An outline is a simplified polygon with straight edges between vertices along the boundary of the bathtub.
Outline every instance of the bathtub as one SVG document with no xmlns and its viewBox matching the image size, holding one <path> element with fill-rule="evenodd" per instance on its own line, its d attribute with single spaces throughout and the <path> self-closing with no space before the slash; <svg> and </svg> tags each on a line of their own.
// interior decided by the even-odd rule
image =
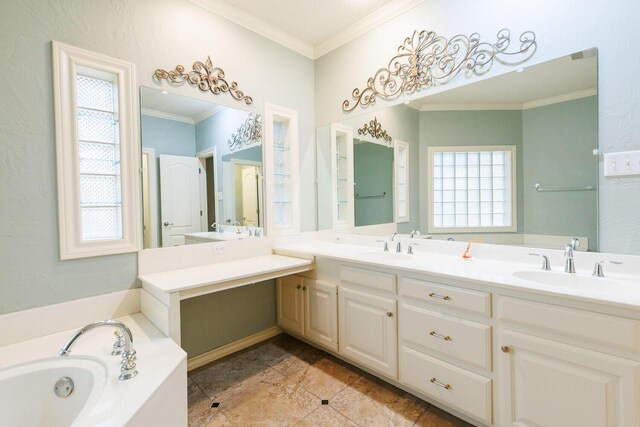
<svg viewBox="0 0 640 427">
<path fill-rule="evenodd" d="M 128 325 L 132 331 L 137 355 L 138 375 L 131 379 L 122 381 L 118 379 L 121 356 L 110 356 L 113 339 L 113 328 L 100 328 L 81 336 L 69 357 L 56 356 L 58 350 L 75 330 L 58 333 L 6 346 L 0 348 L 0 426 L 38 427 L 87 426 L 187 426 L 186 379 L 186 354 L 171 340 L 163 335 L 140 313 L 117 319 Z M 58 397 L 54 391 L 54 384 L 63 377 L 71 378 L 74 385 L 73 391 L 68 397 Z"/>
</svg>

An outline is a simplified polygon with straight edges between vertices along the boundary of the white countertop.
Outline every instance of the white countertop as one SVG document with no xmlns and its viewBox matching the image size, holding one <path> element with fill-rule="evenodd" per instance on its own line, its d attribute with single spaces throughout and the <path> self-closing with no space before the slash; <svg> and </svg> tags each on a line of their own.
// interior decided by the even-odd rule
<svg viewBox="0 0 640 427">
<path fill-rule="evenodd" d="M 279 254 L 293 256 L 314 256 L 381 267 L 387 267 L 403 271 L 427 274 L 431 276 L 478 283 L 496 287 L 552 296 L 560 296 L 571 299 L 595 303 L 603 303 L 621 308 L 637 310 L 640 306 L 640 278 L 636 275 L 627 275 L 615 274 L 613 267 L 606 270 L 606 281 L 599 281 L 591 276 L 592 264 L 585 261 L 582 266 L 576 259 L 577 274 L 571 275 L 562 272 L 562 266 L 556 260 L 553 270 L 559 274 L 567 274 L 568 278 L 562 277 L 567 284 L 558 286 L 544 284 L 518 278 L 513 273 L 527 271 L 539 271 L 539 260 L 528 257 L 526 251 L 513 259 L 518 261 L 502 261 L 474 256 L 471 260 L 464 260 L 461 255 L 446 254 L 424 250 L 423 246 L 415 247 L 416 254 L 407 259 L 392 260 L 371 258 L 371 254 L 377 252 L 383 253 L 380 245 L 373 246 L 317 240 L 300 243 L 276 246 L 273 251 Z M 512 249 L 523 251 L 521 247 Z"/>
<path fill-rule="evenodd" d="M 300 267 L 307 267 L 311 269 L 313 264 L 312 260 L 280 255 L 271 254 L 214 263 L 199 266 L 143 275 L 139 276 L 144 285 L 151 286 L 165 293 L 174 293 L 205 286 L 214 285 L 241 279 L 247 279 L 252 277 Z"/>
</svg>

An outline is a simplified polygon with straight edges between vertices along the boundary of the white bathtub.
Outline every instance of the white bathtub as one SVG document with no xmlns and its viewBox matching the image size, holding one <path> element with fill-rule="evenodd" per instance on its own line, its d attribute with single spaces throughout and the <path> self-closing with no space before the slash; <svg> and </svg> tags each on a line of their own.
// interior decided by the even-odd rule
<svg viewBox="0 0 640 427">
<path fill-rule="evenodd" d="M 171 340 L 163 335 L 141 314 L 134 314 L 119 319 L 132 330 L 139 374 L 134 378 L 122 381 L 118 379 L 121 356 L 110 356 L 114 329 L 106 327 L 98 328 L 82 335 L 73 348 L 69 357 L 56 356 L 57 352 L 75 330 L 67 331 L 0 347 L 0 426 L 24 427 L 93 426 L 116 427 L 125 426 L 186 426 L 187 411 L 186 392 L 186 354 Z M 57 397 L 54 391 L 54 385 L 61 377 L 70 377 L 74 383 L 74 391 L 66 398 Z"/>
</svg>

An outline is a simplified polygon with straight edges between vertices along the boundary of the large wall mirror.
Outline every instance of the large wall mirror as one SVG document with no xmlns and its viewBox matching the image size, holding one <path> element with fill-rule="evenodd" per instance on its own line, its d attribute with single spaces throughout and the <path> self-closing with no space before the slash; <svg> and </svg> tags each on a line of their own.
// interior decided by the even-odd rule
<svg viewBox="0 0 640 427">
<path fill-rule="evenodd" d="M 576 236 L 580 241 L 579 250 L 597 251 L 598 243 L 598 143 L 597 49 L 590 49 L 447 90 L 442 86 L 422 98 L 351 118 L 317 129 L 318 207 L 319 229 L 345 229 L 370 233 L 373 225 L 393 225 L 401 234 L 420 229 L 423 238 L 465 240 L 489 243 L 559 248 Z M 385 139 L 358 132 L 373 120 L 389 138 Z M 340 183 L 352 186 L 353 192 L 341 190 Z M 347 212 L 336 215 L 343 204 Z"/>
<path fill-rule="evenodd" d="M 144 248 L 152 248 L 262 236 L 264 228 L 263 187 L 262 116 L 163 91 L 144 87 L 140 89 L 142 145 Z"/>
</svg>

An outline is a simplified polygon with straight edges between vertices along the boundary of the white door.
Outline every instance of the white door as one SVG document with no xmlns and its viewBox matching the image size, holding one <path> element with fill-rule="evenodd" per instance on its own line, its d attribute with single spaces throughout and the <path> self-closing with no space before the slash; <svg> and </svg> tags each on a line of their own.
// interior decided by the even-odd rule
<svg viewBox="0 0 640 427">
<path fill-rule="evenodd" d="M 396 301 L 391 299 L 367 294 L 347 289 L 341 289 L 339 293 L 339 331 L 340 353 L 393 379 L 397 379 L 397 338 Z"/>
<path fill-rule="evenodd" d="M 500 382 L 499 392 L 500 398 L 500 426 L 590 427 L 638 426 L 640 421 L 640 362 L 633 361 L 548 340 L 508 331 L 499 331 L 498 336 L 499 348 L 497 356 Z"/>
<path fill-rule="evenodd" d="M 303 315 L 304 306 L 302 284 L 302 278 L 299 276 L 287 276 L 277 280 L 276 292 L 277 294 L 277 323 L 282 328 L 303 336 L 304 330 L 304 313 Z"/>
<path fill-rule="evenodd" d="M 185 244 L 185 233 L 201 232 L 200 191 L 200 183 L 199 179 L 200 163 L 196 157 L 190 157 L 167 155 L 160 155 L 161 220 L 162 234 L 162 247 L 181 245 Z"/>
<path fill-rule="evenodd" d="M 241 165 L 242 171 L 242 219 L 241 223 L 244 225 L 253 225 L 258 226 L 258 167 L 247 165 Z"/>
<path fill-rule="evenodd" d="M 305 325 L 304 335 L 310 340 L 335 351 L 338 351 L 337 310 L 337 285 L 321 281 L 310 279 L 304 279 L 303 291 L 305 299 L 304 311 L 305 315 Z"/>
</svg>

